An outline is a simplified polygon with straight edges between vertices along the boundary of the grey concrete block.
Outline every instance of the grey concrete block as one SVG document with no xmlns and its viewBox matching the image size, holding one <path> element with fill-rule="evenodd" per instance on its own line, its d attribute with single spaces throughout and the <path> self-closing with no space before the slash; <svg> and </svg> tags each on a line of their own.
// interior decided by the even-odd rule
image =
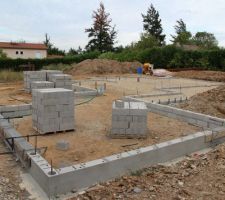
<svg viewBox="0 0 225 200">
<path fill-rule="evenodd" d="M 74 94 L 72 90 L 69 90 L 61 88 L 55 88 L 51 89 L 44 89 L 34 90 L 33 93 L 33 102 L 37 102 L 34 105 L 32 102 L 33 118 L 32 116 L 33 122 L 33 127 L 43 134 L 45 133 L 52 132 L 71 130 L 75 129 L 74 118 Z"/>
<path fill-rule="evenodd" d="M 116 100 L 115 102 L 115 106 L 118 108 L 124 108 L 124 101 L 120 100 Z"/>
<path fill-rule="evenodd" d="M 57 142 L 56 145 L 56 149 L 58 150 L 67 151 L 70 147 L 70 143 L 68 141 L 64 140 L 61 140 Z"/>
</svg>

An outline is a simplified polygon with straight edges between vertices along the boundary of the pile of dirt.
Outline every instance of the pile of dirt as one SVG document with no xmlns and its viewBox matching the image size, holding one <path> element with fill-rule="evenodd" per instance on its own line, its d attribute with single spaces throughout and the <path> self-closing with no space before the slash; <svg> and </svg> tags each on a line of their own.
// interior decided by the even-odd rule
<svg viewBox="0 0 225 200">
<path fill-rule="evenodd" d="M 217 88 L 198 94 L 192 97 L 191 97 L 189 101 L 180 105 L 179 107 L 184 109 L 193 111 L 218 117 L 225 118 L 225 85 L 222 85 Z"/>
<path fill-rule="evenodd" d="M 159 165 L 148 168 L 112 181 L 97 185 L 75 198 L 72 199 L 77 200 L 118 199 L 155 199 L 153 200 L 162 199 L 184 200 L 187 199 L 203 199 L 207 200 L 214 199 L 224 199 L 225 191 L 224 169 L 225 167 L 225 144 L 219 146 L 214 150 L 206 154 L 193 154 L 186 159 L 174 165 L 167 166 Z"/>
<path fill-rule="evenodd" d="M 81 62 L 72 66 L 72 68 L 68 73 L 72 75 L 85 74 L 119 74 L 132 73 L 136 72 L 137 67 L 143 65 L 139 62 L 121 62 L 113 60 L 103 59 L 95 59 L 91 60 L 89 59 Z"/>
<path fill-rule="evenodd" d="M 225 82 L 225 72 L 215 71 L 201 71 L 191 70 L 189 71 L 185 71 L 175 72 L 174 71 L 173 76 L 185 78 L 199 79 L 202 80 L 212 81 Z"/>
</svg>

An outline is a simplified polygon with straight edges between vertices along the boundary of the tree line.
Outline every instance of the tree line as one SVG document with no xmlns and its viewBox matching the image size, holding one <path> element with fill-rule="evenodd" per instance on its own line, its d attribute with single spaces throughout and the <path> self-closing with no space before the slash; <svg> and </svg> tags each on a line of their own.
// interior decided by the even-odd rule
<svg viewBox="0 0 225 200">
<path fill-rule="evenodd" d="M 78 55 L 86 53 L 93 51 L 97 51 L 101 53 L 112 52 L 117 52 L 137 50 L 142 50 L 157 47 L 166 47 L 166 42 L 165 40 L 166 36 L 163 32 L 162 21 L 160 17 L 159 13 L 151 3 L 145 14 L 142 14 L 143 31 L 140 35 L 140 39 L 136 42 L 132 42 L 131 44 L 124 47 L 122 46 L 116 46 L 117 42 L 117 36 L 118 32 L 115 25 L 112 25 L 112 20 L 110 17 L 110 13 L 106 12 L 105 5 L 101 2 L 98 9 L 93 12 L 92 17 L 93 21 L 92 25 L 84 30 L 88 35 L 89 40 L 87 44 L 83 50 L 80 46 L 76 49 L 72 48 L 67 52 L 56 47 L 51 41 L 50 37 L 46 32 L 44 43 L 47 47 L 48 55 L 52 55 L 71 56 Z M 175 35 L 171 35 L 172 39 L 171 40 L 172 44 L 177 47 L 194 46 L 200 49 L 206 50 L 213 49 L 218 49 L 218 42 L 214 35 L 205 31 L 201 32 L 198 32 L 194 35 L 188 30 L 186 24 L 182 19 L 178 19 L 174 27 L 175 29 Z M 5 57 L 5 55 L 0 51 L 0 57 Z"/>
<path fill-rule="evenodd" d="M 126 49 L 143 49 L 157 47 L 162 47 L 167 45 L 165 40 L 166 36 L 163 32 L 162 21 L 160 17 L 159 13 L 151 3 L 145 14 L 142 14 L 143 30 L 138 41 L 137 42 L 133 42 L 129 45 L 125 47 L 121 46 L 115 46 L 118 32 L 115 25 L 112 25 L 112 20 L 110 17 L 110 13 L 106 12 L 105 5 L 101 2 L 98 9 L 92 13 L 93 25 L 92 23 L 91 27 L 85 29 L 85 33 L 87 33 L 89 40 L 87 44 L 83 50 L 80 46 L 76 49 L 72 48 L 71 47 L 67 53 L 63 50 L 61 50 L 56 47 L 50 42 L 50 38 L 48 34 L 45 35 L 45 39 L 44 43 L 48 46 L 48 54 L 59 55 L 69 55 L 71 56 L 87 52 L 94 51 L 99 51 L 100 53 L 111 52 L 120 52 Z M 213 49 L 218 48 L 218 42 L 214 35 L 214 34 L 206 32 L 207 31 L 198 32 L 194 35 L 188 30 L 186 24 L 182 19 L 178 19 L 174 27 L 175 29 L 175 35 L 171 35 L 172 39 L 171 40 L 172 44 L 178 47 L 182 47 L 186 45 L 192 45 L 197 47 L 201 49 Z"/>
</svg>

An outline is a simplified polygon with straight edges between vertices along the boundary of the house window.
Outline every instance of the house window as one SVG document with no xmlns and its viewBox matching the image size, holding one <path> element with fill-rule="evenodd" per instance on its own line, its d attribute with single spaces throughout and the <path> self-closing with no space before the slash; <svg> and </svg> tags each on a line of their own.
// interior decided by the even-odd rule
<svg viewBox="0 0 225 200">
<path fill-rule="evenodd" d="M 20 52 L 16 51 L 16 55 L 17 54 Z"/>
<path fill-rule="evenodd" d="M 20 51 L 20 54 L 23 55 L 23 51 Z"/>
<path fill-rule="evenodd" d="M 35 55 L 36 58 L 39 59 L 41 58 L 41 53 L 40 52 L 36 52 Z"/>
</svg>

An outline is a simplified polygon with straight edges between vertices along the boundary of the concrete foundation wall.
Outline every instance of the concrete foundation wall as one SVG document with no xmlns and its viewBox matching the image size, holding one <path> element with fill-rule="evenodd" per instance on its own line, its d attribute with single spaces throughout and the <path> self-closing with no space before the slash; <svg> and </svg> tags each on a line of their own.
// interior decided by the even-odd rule
<svg viewBox="0 0 225 200">
<path fill-rule="evenodd" d="M 90 88 L 81 86 L 73 85 L 72 84 L 72 88 L 75 93 L 74 92 L 75 96 L 75 97 L 79 97 L 92 96 L 96 96 L 98 95 L 98 91 L 95 89 Z"/>
<path fill-rule="evenodd" d="M 72 89 L 76 92 L 80 92 L 89 91 L 93 91 L 94 89 L 82 86 L 78 86 L 73 84 L 72 87 Z"/>
<path fill-rule="evenodd" d="M 156 103 L 152 103 L 147 101 L 142 100 L 133 98 L 131 97 L 124 97 L 125 102 L 126 101 L 129 101 L 144 102 L 146 105 L 149 111 L 160 115 L 184 121 L 191 124 L 206 128 L 210 128 L 211 129 L 220 126 L 225 126 L 225 119 L 215 117 L 211 117 L 213 116 L 203 114 L 181 109 L 174 107 L 169 106 Z"/>
<path fill-rule="evenodd" d="M 118 177 L 127 173 L 153 165 L 171 160 L 194 152 L 202 149 L 210 147 L 214 145 L 225 141 L 225 137 L 219 138 L 211 142 L 206 142 L 206 137 L 212 136 L 212 131 L 204 131 L 206 132 L 201 132 L 191 135 L 169 141 L 147 147 L 134 150 L 128 152 L 124 152 L 120 154 L 110 156 L 105 158 L 63 168 L 56 170 L 56 174 L 52 176 L 48 175 L 49 169 L 37 172 L 37 170 L 30 170 L 33 177 L 37 177 L 38 181 L 40 185 L 49 196 L 53 196 L 57 194 L 61 194 L 69 192 L 74 189 L 78 190 L 92 185 L 99 182 L 104 181 Z M 47 177 L 40 178 L 39 174 L 45 173 L 49 178 L 49 180 L 45 180 Z M 38 167 L 35 163 L 32 167 Z M 44 184 L 48 181 L 48 187 Z M 42 184 L 42 180 L 46 182 Z"/>
<path fill-rule="evenodd" d="M 71 166 L 58 169 L 53 169 L 54 175 L 50 174 L 51 168 L 48 162 L 38 154 L 32 156 L 33 148 L 25 139 L 21 138 L 15 140 L 15 150 L 21 161 L 24 162 L 24 157 L 30 164 L 29 171 L 32 176 L 39 184 L 49 197 L 69 192 L 72 190 L 78 190 L 83 188 L 92 186 L 92 185 L 102 181 L 106 181 L 120 176 L 130 172 L 134 171 L 160 163 L 168 161 L 197 151 L 206 148 L 216 145 L 225 141 L 225 135 L 217 133 L 225 130 L 225 120 L 201 114 L 183 110 L 167 106 L 145 102 L 148 109 L 148 111 L 169 117 L 182 120 L 191 123 L 212 128 L 217 127 L 212 131 L 204 131 L 158 144 L 106 157 L 96 160 Z M 10 124 L 7 119 L 2 118 L 5 116 L 0 115 L 0 134 L 5 138 L 10 137 L 21 136 Z M 216 129 L 218 132 L 214 133 Z"/>
<path fill-rule="evenodd" d="M 14 143 L 14 149 L 11 149 L 11 147 L 5 140 L 5 142 L 9 149 L 14 151 L 15 155 L 20 159 L 21 163 L 25 165 L 24 159 L 25 161 L 27 158 L 27 152 L 33 152 L 33 148 L 34 149 L 32 145 L 25 140 L 27 139 L 21 138 L 16 138 L 13 143 L 12 139 L 8 140 L 9 143 L 12 144 Z M 4 119 L 2 115 L 0 115 L 0 135 L 1 135 L 3 139 L 5 139 L 13 137 L 19 137 L 21 136 L 19 132 L 16 131 L 8 121 L 9 120 Z"/>
<path fill-rule="evenodd" d="M 225 120 L 220 118 L 214 117 L 207 115 L 202 114 L 193 112 L 191 111 L 179 109 L 177 108 L 164 105 L 150 103 L 146 103 L 147 108 L 148 106 L 149 111 L 154 113 L 162 115 L 168 117 L 173 118 L 187 122 L 201 127 L 210 128 L 214 128 L 220 126 L 225 126 Z"/>
<path fill-rule="evenodd" d="M 14 105 L 0 106 L 0 112 L 3 116 L 3 117 L 8 119 L 21 117 L 31 115 L 32 113 L 32 105 L 30 104 L 24 104 L 20 105 Z"/>
</svg>

